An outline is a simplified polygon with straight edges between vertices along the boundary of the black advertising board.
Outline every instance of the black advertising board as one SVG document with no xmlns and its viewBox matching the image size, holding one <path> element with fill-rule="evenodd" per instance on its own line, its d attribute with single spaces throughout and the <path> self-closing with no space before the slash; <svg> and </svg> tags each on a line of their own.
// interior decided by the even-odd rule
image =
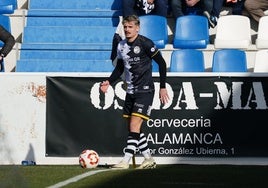
<svg viewBox="0 0 268 188">
<path fill-rule="evenodd" d="M 143 124 L 143 131 L 148 135 L 148 143 L 154 156 L 165 157 L 261 157 L 268 157 L 268 140 L 266 135 L 268 131 L 267 125 L 268 119 L 268 77 L 248 77 L 210 76 L 186 77 L 168 76 L 167 81 L 167 87 L 171 101 L 165 105 L 161 105 L 158 98 L 159 86 L 158 78 L 154 77 L 156 89 L 151 119 Z M 109 88 L 108 94 L 104 94 L 99 91 L 99 83 L 107 78 L 101 77 L 47 77 L 46 137 L 46 156 L 76 156 L 85 148 L 96 149 L 101 156 L 122 156 L 123 150 L 126 144 L 127 126 L 122 116 L 122 110 L 125 94 L 123 81 L 119 81 Z"/>
</svg>

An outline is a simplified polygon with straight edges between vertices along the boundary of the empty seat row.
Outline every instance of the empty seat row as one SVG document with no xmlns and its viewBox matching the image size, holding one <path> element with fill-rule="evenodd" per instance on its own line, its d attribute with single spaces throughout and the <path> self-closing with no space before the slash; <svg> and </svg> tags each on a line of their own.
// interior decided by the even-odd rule
<svg viewBox="0 0 268 188">
<path fill-rule="evenodd" d="M 23 49 L 20 53 L 20 57 L 17 61 L 16 68 L 15 72 L 111 72 L 114 68 L 110 59 L 110 50 L 98 50 L 100 51 L 92 50 L 57 50 L 27 49 Z"/>
<path fill-rule="evenodd" d="M 111 61 L 108 57 L 109 55 L 109 51 L 105 52 L 99 51 L 100 52 L 84 51 L 61 51 L 55 52 L 52 50 L 44 50 L 46 51 L 38 50 L 26 50 L 22 52 L 23 59 L 17 61 L 16 72 L 111 72 L 114 68 Z M 205 65 L 204 55 L 202 50 L 194 49 L 181 49 L 172 51 L 170 62 L 169 72 L 206 72 Z M 212 72 L 248 72 L 246 54 L 244 50 L 236 49 L 222 49 L 220 50 L 216 50 L 213 55 L 212 66 Z M 254 72 L 268 72 L 268 49 L 266 50 L 259 50 L 256 54 Z M 153 61 L 153 72 L 157 72 L 158 68 L 157 64 Z M 102 53 L 106 58 L 101 59 L 100 53 Z M 81 56 L 79 57 L 72 57 L 72 53 L 75 56 Z M 95 58 L 91 57 L 95 55 Z M 32 53 L 32 57 L 30 57 Z"/>
<path fill-rule="evenodd" d="M 247 72 L 247 66 L 246 55 L 245 51 L 237 49 L 220 49 L 222 50 L 218 50 L 214 51 L 212 63 L 212 72 Z M 205 72 L 205 62 L 203 53 L 201 50 L 193 49 L 182 49 L 180 50 L 174 50 L 171 55 L 170 70 L 168 71 L 173 72 Z"/>
<path fill-rule="evenodd" d="M 60 59 L 79 60 L 106 60 L 110 59 L 110 54 L 111 54 L 110 50 L 40 50 L 34 49 L 26 50 L 28 49 L 24 49 L 20 51 L 20 59 Z"/>
<path fill-rule="evenodd" d="M 119 23 L 119 17 L 62 17 L 53 17 L 49 16 L 35 17 L 28 16 L 26 20 L 26 26 L 73 26 L 99 26 L 116 27 Z"/>
<path fill-rule="evenodd" d="M 112 64 L 111 60 L 86 60 L 58 59 L 22 59 L 17 61 L 16 70 L 16 72 L 111 72 L 115 68 Z"/>
<path fill-rule="evenodd" d="M 61 49 L 65 50 L 67 49 L 88 50 L 93 49 L 91 50 L 101 49 L 106 50 L 110 50 L 112 45 L 111 43 L 116 27 L 96 26 L 71 26 L 73 27 L 65 26 L 27 26 L 24 28 L 21 48 L 22 50 L 27 49 L 52 49 L 56 50 Z"/>
<path fill-rule="evenodd" d="M 247 63 L 247 58 L 245 50 L 235 49 L 222 49 L 214 51 L 212 63 L 212 72 L 248 72 Z M 202 50 L 192 49 L 182 49 L 180 50 L 174 50 L 171 55 L 170 72 L 205 72 L 205 68 L 204 57 Z M 265 49 L 256 51 L 255 59 L 255 63 L 253 72 L 268 72 L 268 49 Z"/>
<path fill-rule="evenodd" d="M 120 0 L 99 0 L 95 1 L 91 0 L 75 0 L 77 1 L 71 0 L 43 0 L 45 1 L 39 0 L 30 0 L 28 6 L 28 11 L 27 15 L 30 16 L 51 16 L 55 17 L 60 16 L 69 17 L 74 16 L 83 17 L 87 16 L 88 17 L 92 16 L 107 17 L 117 17 L 121 15 L 122 15 L 122 1 Z"/>
</svg>

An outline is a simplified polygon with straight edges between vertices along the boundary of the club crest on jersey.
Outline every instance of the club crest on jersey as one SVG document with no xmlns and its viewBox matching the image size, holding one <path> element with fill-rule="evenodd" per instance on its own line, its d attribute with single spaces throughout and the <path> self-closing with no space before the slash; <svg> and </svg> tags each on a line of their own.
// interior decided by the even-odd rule
<svg viewBox="0 0 268 188">
<path fill-rule="evenodd" d="M 151 50 L 151 52 L 155 52 L 156 48 L 155 50 L 155 47 L 152 47 Z"/>
<path fill-rule="evenodd" d="M 135 46 L 134 48 L 134 52 L 135 54 L 139 54 L 140 52 L 140 47 L 139 46 Z"/>
</svg>

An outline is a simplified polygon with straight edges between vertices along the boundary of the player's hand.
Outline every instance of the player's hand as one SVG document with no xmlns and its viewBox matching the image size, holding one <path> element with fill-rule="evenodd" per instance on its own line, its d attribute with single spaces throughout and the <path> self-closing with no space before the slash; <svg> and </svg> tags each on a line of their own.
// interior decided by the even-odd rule
<svg viewBox="0 0 268 188">
<path fill-rule="evenodd" d="M 100 85 L 100 90 L 104 93 L 106 93 L 110 84 L 108 80 L 101 82 Z"/>
<path fill-rule="evenodd" d="M 148 5 L 149 4 L 153 4 L 154 2 L 154 0 L 147 0 Z"/>
<path fill-rule="evenodd" d="M 168 103 L 169 99 L 169 96 L 167 91 L 166 88 L 161 88 L 160 91 L 159 96 L 159 100 L 160 98 L 161 103 L 165 104 Z"/>
<path fill-rule="evenodd" d="M 233 3 L 237 3 L 237 0 L 227 0 L 227 3 L 232 2 Z"/>
<path fill-rule="evenodd" d="M 186 0 L 186 2 L 187 6 L 192 7 L 196 5 L 200 0 Z"/>
</svg>

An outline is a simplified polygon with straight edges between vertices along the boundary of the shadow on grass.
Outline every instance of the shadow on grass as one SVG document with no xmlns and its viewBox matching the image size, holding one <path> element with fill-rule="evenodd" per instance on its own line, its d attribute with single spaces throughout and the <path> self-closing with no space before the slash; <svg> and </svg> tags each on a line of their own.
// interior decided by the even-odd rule
<svg viewBox="0 0 268 188">
<path fill-rule="evenodd" d="M 245 166 L 223 165 L 162 165 L 164 166 L 159 166 L 155 169 L 139 170 L 132 169 L 126 170 L 113 170 L 98 174 L 89 178 L 83 179 L 83 185 L 77 187 L 88 187 L 89 184 L 94 187 L 110 187 L 108 188 L 117 187 L 115 188 L 122 187 L 127 188 L 136 187 L 140 188 L 145 187 L 161 187 L 196 188 L 225 188 L 229 187 L 240 188 L 251 188 L 268 187 L 268 166 Z"/>
</svg>

